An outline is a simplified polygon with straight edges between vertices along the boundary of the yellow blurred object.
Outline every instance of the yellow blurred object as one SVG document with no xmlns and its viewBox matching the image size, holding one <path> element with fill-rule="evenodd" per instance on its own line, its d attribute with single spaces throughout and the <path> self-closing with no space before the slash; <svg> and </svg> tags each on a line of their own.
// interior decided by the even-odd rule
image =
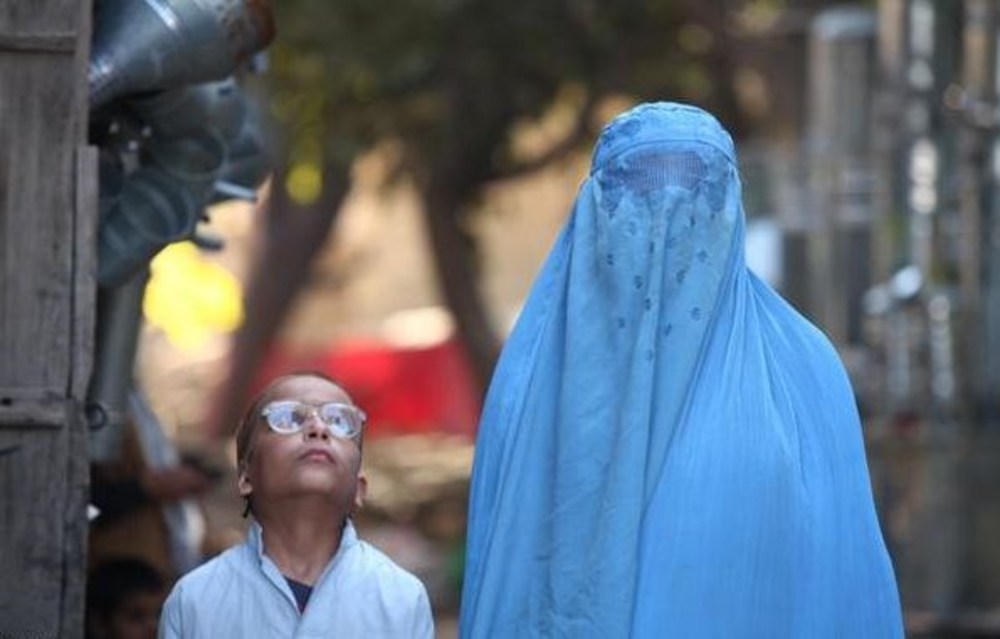
<svg viewBox="0 0 1000 639">
<path fill-rule="evenodd" d="M 322 189 L 322 175 L 319 167 L 313 163 L 297 163 L 290 171 L 286 179 L 286 189 L 292 200 L 301 205 L 312 204 L 318 199 Z"/>
<path fill-rule="evenodd" d="M 229 271 L 219 265 L 204 259 L 197 248 L 189 241 L 169 245 L 151 261 L 151 277 L 147 286 L 143 304 L 145 317 L 149 323 L 164 331 L 171 343 L 182 350 L 193 350 L 203 345 L 206 340 L 214 334 L 230 332 L 239 326 L 243 319 L 242 294 L 240 283 Z"/>
</svg>

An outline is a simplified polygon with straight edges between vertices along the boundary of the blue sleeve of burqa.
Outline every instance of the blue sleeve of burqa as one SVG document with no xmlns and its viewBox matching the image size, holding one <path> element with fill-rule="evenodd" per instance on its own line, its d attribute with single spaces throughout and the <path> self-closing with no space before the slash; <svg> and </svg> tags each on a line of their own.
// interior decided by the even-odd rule
<svg viewBox="0 0 1000 639">
<path fill-rule="evenodd" d="M 489 390 L 478 437 L 471 488 L 467 556 L 460 625 L 464 639 L 540 637 L 595 638 L 641 637 L 882 638 L 903 636 L 897 588 L 873 504 L 858 413 L 844 368 L 827 338 L 746 268 L 740 184 L 732 139 L 713 117 L 692 106 L 661 103 L 638 106 L 604 128 L 571 214 L 539 276 L 503 352 Z"/>
</svg>

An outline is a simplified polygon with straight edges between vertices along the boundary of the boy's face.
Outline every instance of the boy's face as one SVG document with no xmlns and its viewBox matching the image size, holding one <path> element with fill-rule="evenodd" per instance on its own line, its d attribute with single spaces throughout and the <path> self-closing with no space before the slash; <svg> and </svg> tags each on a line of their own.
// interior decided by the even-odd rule
<svg viewBox="0 0 1000 639">
<path fill-rule="evenodd" d="M 335 437 L 313 415 L 300 432 L 289 434 L 276 433 L 267 426 L 266 421 L 258 416 L 250 456 L 239 478 L 240 495 L 253 495 L 254 502 L 258 507 L 266 505 L 267 500 L 310 494 L 324 494 L 337 501 L 347 513 L 360 506 L 364 485 L 360 475 L 361 453 L 358 440 Z M 290 378 L 273 389 L 268 402 L 292 400 L 315 406 L 333 402 L 351 404 L 350 398 L 341 388 L 325 380 L 309 376 Z"/>
<path fill-rule="evenodd" d="M 124 598 L 118 608 L 107 619 L 99 620 L 92 627 L 96 639 L 157 639 L 158 620 L 163 600 L 161 593 L 147 592 L 138 592 L 129 595 Z"/>
</svg>

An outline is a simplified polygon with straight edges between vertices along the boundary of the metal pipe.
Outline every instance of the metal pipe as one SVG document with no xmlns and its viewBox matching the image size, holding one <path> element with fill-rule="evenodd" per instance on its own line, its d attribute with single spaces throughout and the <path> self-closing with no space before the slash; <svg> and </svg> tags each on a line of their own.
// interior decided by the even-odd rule
<svg viewBox="0 0 1000 639">
<path fill-rule="evenodd" d="M 266 0 L 102 0 L 96 5 L 92 51 L 88 73 L 91 109 L 95 109 L 123 95 L 163 89 L 225 78 L 255 53 L 266 47 L 274 37 L 274 19 Z"/>
<path fill-rule="evenodd" d="M 127 419 L 128 395 L 132 382 L 134 362 L 142 319 L 141 305 L 149 274 L 146 268 L 135 273 L 119 286 L 99 289 L 97 304 L 97 327 L 94 368 L 87 395 L 86 414 L 91 431 L 90 450 L 91 460 L 97 462 L 114 461 L 120 457 L 123 438 L 122 430 Z"/>
<path fill-rule="evenodd" d="M 114 205 L 101 223 L 98 235 L 98 283 L 105 287 L 113 287 L 124 282 L 167 244 L 188 237 L 194 232 L 198 219 L 212 192 L 220 169 L 224 161 L 224 147 L 214 134 L 206 133 L 200 136 L 169 140 L 151 147 L 148 162 L 128 176 Z"/>
</svg>

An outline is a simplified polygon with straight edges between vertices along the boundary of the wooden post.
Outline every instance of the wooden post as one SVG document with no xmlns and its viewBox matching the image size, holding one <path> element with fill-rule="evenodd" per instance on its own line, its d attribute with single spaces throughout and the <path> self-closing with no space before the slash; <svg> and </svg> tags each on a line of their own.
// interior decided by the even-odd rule
<svg viewBox="0 0 1000 639">
<path fill-rule="evenodd" d="M 0 377 L 0 637 L 83 637 L 88 462 L 84 402 L 91 364 L 94 321 L 94 265 L 97 200 L 97 154 L 86 142 L 88 113 L 86 72 L 90 45 L 91 0 L 4 0 L 0 5 Z"/>
</svg>

